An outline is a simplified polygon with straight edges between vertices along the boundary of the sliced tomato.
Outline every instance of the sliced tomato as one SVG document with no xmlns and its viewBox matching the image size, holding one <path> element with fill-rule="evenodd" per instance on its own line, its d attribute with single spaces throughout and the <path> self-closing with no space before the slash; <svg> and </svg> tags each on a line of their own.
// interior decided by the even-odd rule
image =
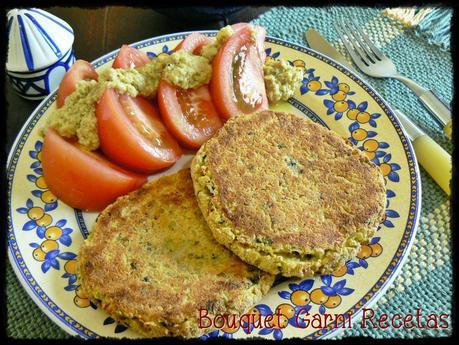
<svg viewBox="0 0 459 345">
<path fill-rule="evenodd" d="M 208 86 L 204 85 L 196 89 L 189 89 L 187 90 L 176 87 L 161 79 L 158 90 L 158 103 L 163 120 L 169 130 L 181 143 L 190 148 L 197 149 L 220 129 L 223 124 L 212 102 Z"/>
<path fill-rule="evenodd" d="M 109 161 L 99 154 L 81 149 L 77 145 L 62 138 L 53 129 L 48 129 L 45 136 L 44 143 L 41 153 L 42 158 L 43 174 L 47 184 L 52 193 L 69 206 L 87 211 L 101 211 L 118 197 L 138 188 L 147 181 L 147 177 L 127 171 Z"/>
<path fill-rule="evenodd" d="M 250 26 L 245 26 L 233 35 L 219 51 L 213 61 L 213 72 L 210 86 L 213 101 L 219 113 L 226 119 L 239 114 L 246 113 L 251 113 L 263 109 L 268 109 L 268 102 L 266 94 L 263 76 L 263 69 L 261 59 L 256 45 L 251 38 L 252 32 Z"/>
<path fill-rule="evenodd" d="M 140 67 L 150 62 L 150 58 L 143 52 L 135 48 L 131 47 L 127 45 L 122 45 L 122 46 L 112 66 L 114 68 L 120 68 L 124 69 Z"/>
<path fill-rule="evenodd" d="M 203 46 L 212 42 L 214 39 L 211 38 L 202 34 L 196 32 L 189 35 L 183 40 L 177 46 L 174 50 L 177 51 L 182 49 L 190 53 L 194 54 L 199 55 Z"/>
<path fill-rule="evenodd" d="M 256 37 L 256 43 L 258 51 L 260 55 L 261 61 L 264 63 L 266 56 L 265 50 L 264 47 L 264 43 L 266 36 L 266 30 L 264 27 L 250 24 L 248 23 L 240 22 L 242 23 L 237 23 L 232 25 L 232 28 L 235 33 L 248 26 L 252 26 L 256 31 L 257 32 Z"/>
<path fill-rule="evenodd" d="M 66 97 L 75 91 L 77 82 L 81 80 L 98 80 L 98 75 L 97 73 L 90 63 L 84 60 L 77 60 L 72 66 L 66 73 L 63 78 L 59 86 L 56 102 L 58 109 L 64 105 Z"/>
<path fill-rule="evenodd" d="M 126 94 L 120 95 L 112 89 L 108 88 L 104 93 L 96 108 L 96 112 L 100 142 L 102 150 L 107 156 L 115 162 L 131 170 L 149 173 L 171 166 L 180 158 L 182 152 L 177 142 L 162 123 L 157 108 L 149 101 L 141 97 L 133 98 Z"/>
</svg>

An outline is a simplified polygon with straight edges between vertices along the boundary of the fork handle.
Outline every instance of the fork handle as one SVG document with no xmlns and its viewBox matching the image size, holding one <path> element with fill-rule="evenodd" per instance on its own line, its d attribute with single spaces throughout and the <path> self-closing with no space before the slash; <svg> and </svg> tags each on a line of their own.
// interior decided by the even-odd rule
<svg viewBox="0 0 459 345">
<path fill-rule="evenodd" d="M 443 101 L 440 98 L 434 91 L 428 90 L 422 87 L 410 79 L 400 75 L 394 77 L 402 82 L 414 92 L 419 98 L 421 102 L 435 117 L 444 127 L 444 131 L 449 138 L 451 138 L 451 111 L 449 106 Z"/>
</svg>

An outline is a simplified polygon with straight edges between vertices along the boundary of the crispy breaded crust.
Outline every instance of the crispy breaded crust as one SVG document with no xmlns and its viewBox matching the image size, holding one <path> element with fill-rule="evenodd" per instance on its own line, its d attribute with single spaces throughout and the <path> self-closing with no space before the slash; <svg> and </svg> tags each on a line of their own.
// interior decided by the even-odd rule
<svg viewBox="0 0 459 345">
<path fill-rule="evenodd" d="M 265 111 L 253 114 L 237 116 L 230 119 L 218 134 L 201 147 L 192 163 L 192 177 L 198 203 L 215 238 L 245 261 L 269 273 L 303 277 L 332 271 L 356 254 L 362 242 L 369 240 L 382 220 L 386 204 L 385 183 L 380 169 L 361 152 L 334 132 L 305 118 L 290 114 Z"/>
<path fill-rule="evenodd" d="M 120 198 L 100 214 L 88 238 L 81 248 L 78 258 L 78 267 L 81 286 L 91 300 L 98 304 L 118 321 L 128 324 L 132 329 L 150 337 L 170 336 L 195 337 L 210 332 L 211 328 L 198 328 L 198 311 L 200 307 L 209 309 L 209 315 L 220 313 L 244 313 L 264 295 L 273 284 L 273 276 L 245 263 L 227 249 L 216 242 L 203 218 L 195 198 L 189 168 L 146 184 L 140 189 Z"/>
</svg>

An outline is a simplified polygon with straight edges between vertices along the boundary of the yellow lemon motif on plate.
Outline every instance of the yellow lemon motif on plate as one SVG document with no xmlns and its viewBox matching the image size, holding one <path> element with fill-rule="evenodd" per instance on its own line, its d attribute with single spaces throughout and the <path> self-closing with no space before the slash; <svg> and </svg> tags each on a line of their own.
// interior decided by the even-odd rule
<svg viewBox="0 0 459 345">
<path fill-rule="evenodd" d="M 47 187 L 46 181 L 45 180 L 43 176 L 40 176 L 35 182 L 36 186 L 41 189 L 46 189 Z"/>
<path fill-rule="evenodd" d="M 295 308 L 291 305 L 286 303 L 279 305 L 276 309 L 276 314 L 280 314 L 283 315 L 289 319 L 294 316 L 295 312 Z"/>
<path fill-rule="evenodd" d="M 305 66 L 305 62 L 302 60 L 298 59 L 296 60 L 295 60 L 292 62 L 293 66 L 303 68 L 304 70 Z"/>
<path fill-rule="evenodd" d="M 346 114 L 347 117 L 351 120 L 356 120 L 357 116 L 359 112 L 359 110 L 354 108 L 355 109 L 349 109 Z"/>
<path fill-rule="evenodd" d="M 74 299 L 74 304 L 81 308 L 85 308 L 89 306 L 90 304 L 90 303 L 89 299 L 85 298 L 80 298 L 79 296 L 75 296 Z"/>
<path fill-rule="evenodd" d="M 343 92 L 346 93 L 348 93 L 350 90 L 350 86 L 348 84 L 344 83 L 339 83 L 338 85 L 338 89 Z"/>
<path fill-rule="evenodd" d="M 363 147 L 365 151 L 373 152 L 377 150 L 379 146 L 379 144 L 377 140 L 373 139 L 368 139 L 363 143 Z"/>
<path fill-rule="evenodd" d="M 52 217 L 48 214 L 45 213 L 41 218 L 36 221 L 37 225 L 40 226 L 45 226 L 45 227 L 51 224 L 52 222 Z"/>
<path fill-rule="evenodd" d="M 372 250 L 370 246 L 366 245 L 362 245 L 357 255 L 358 258 L 362 259 L 366 259 L 370 257 L 372 253 Z"/>
<path fill-rule="evenodd" d="M 44 261 L 45 259 L 46 254 L 41 248 L 37 248 L 32 252 L 32 256 L 33 256 L 35 260 L 40 261 Z"/>
<path fill-rule="evenodd" d="M 378 243 L 374 243 L 369 245 L 370 246 L 372 250 L 372 254 L 371 255 L 372 257 L 376 257 L 380 255 L 381 255 L 382 251 L 383 251 L 383 247 Z"/>
<path fill-rule="evenodd" d="M 328 300 L 328 296 L 324 294 L 322 290 L 319 288 L 312 290 L 310 297 L 311 295 L 311 301 L 316 304 L 323 304 Z"/>
<path fill-rule="evenodd" d="M 357 115 L 356 120 L 360 123 L 368 123 L 371 118 L 370 114 L 367 112 L 359 112 Z"/>
<path fill-rule="evenodd" d="M 298 306 L 303 306 L 309 303 L 311 299 L 310 298 L 310 294 L 306 291 L 300 290 L 296 290 L 298 291 L 295 291 L 291 294 L 290 299 L 292 303 Z"/>
<path fill-rule="evenodd" d="M 44 210 L 40 207 L 33 207 L 29 209 L 27 213 L 28 217 L 33 220 L 37 220 L 43 217 L 45 213 Z"/>
<path fill-rule="evenodd" d="M 59 239 L 63 232 L 61 228 L 56 226 L 51 226 L 53 227 L 49 227 L 45 232 L 45 237 L 50 240 L 55 240 Z"/>
<path fill-rule="evenodd" d="M 343 265 L 332 273 L 333 276 L 340 277 L 345 275 L 347 271 L 347 266 L 345 265 Z"/>
<path fill-rule="evenodd" d="M 57 201 L 57 197 L 50 191 L 49 190 L 44 192 L 43 192 L 41 196 L 41 200 L 45 203 L 52 203 L 56 201 Z"/>
<path fill-rule="evenodd" d="M 347 102 L 343 101 L 339 101 L 335 103 L 333 109 L 337 112 L 345 112 L 348 108 L 349 106 Z"/>
<path fill-rule="evenodd" d="M 76 296 L 77 296 L 83 299 L 87 299 L 88 297 L 87 295 L 81 287 L 82 286 L 78 286 L 76 290 L 75 291 Z"/>
<path fill-rule="evenodd" d="M 384 176 L 387 176 L 391 171 L 392 170 L 390 164 L 386 163 L 381 163 L 379 166 L 379 167 L 381 170 Z"/>
<path fill-rule="evenodd" d="M 236 332 L 240 328 L 240 324 L 237 322 L 235 322 L 234 325 L 226 325 L 226 323 L 225 322 L 225 326 L 220 329 L 223 331 L 223 332 L 231 334 Z"/>
<path fill-rule="evenodd" d="M 75 260 L 70 260 L 65 263 L 64 268 L 65 271 L 70 274 L 76 274 L 76 265 L 77 261 Z"/>
<path fill-rule="evenodd" d="M 333 100 L 337 101 L 341 101 L 345 100 L 346 96 L 346 93 L 342 91 L 337 91 L 336 93 L 332 95 Z"/>
<path fill-rule="evenodd" d="M 338 295 L 334 296 L 329 296 L 327 301 L 323 304 L 328 308 L 335 308 L 340 304 L 342 299 L 340 299 L 342 298 Z"/>
<path fill-rule="evenodd" d="M 271 328 L 277 329 L 281 329 L 286 327 L 288 324 L 288 318 L 284 315 L 279 315 L 273 314 L 273 319 L 268 322 Z"/>
<path fill-rule="evenodd" d="M 361 128 L 357 128 L 352 132 L 352 136 L 355 140 L 360 141 L 366 139 L 368 135 L 367 131 Z"/>
<path fill-rule="evenodd" d="M 307 86 L 309 90 L 314 92 L 320 90 L 322 86 L 321 82 L 317 80 L 312 80 L 307 83 Z"/>
<path fill-rule="evenodd" d="M 53 240 L 44 240 L 46 241 L 42 242 L 41 246 L 40 246 L 43 252 L 47 253 L 53 250 L 55 250 L 59 248 L 59 246 L 57 242 Z"/>
</svg>

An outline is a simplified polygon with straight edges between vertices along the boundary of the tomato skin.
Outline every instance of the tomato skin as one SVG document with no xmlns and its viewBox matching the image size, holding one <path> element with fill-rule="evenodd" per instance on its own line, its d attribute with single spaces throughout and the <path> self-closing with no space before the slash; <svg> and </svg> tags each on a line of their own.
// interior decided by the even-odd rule
<svg viewBox="0 0 459 345">
<path fill-rule="evenodd" d="M 268 109 L 268 102 L 265 89 L 263 75 L 263 69 L 261 60 L 257 45 L 253 43 L 251 36 L 252 31 L 250 25 L 243 27 L 231 36 L 231 37 L 219 51 L 213 61 L 212 68 L 213 68 L 210 89 L 214 103 L 218 111 L 223 118 L 227 119 L 233 116 L 245 113 L 250 113 L 264 109 Z M 236 55 L 240 52 L 243 47 L 247 48 L 247 57 L 244 71 L 248 73 L 250 77 L 246 78 L 246 82 L 251 82 L 250 90 L 255 92 L 259 97 L 257 104 L 249 109 L 243 109 L 241 104 L 235 98 L 235 85 L 233 83 L 233 62 Z"/>
<path fill-rule="evenodd" d="M 250 24 L 248 23 L 241 22 L 232 25 L 232 28 L 235 33 L 246 27 L 251 25 L 253 27 L 257 30 L 256 43 L 258 51 L 260 55 L 261 61 L 264 63 L 266 57 L 266 53 L 264 47 L 264 43 L 266 36 L 266 30 L 264 27 Z"/>
<path fill-rule="evenodd" d="M 41 152 L 43 169 L 43 175 L 51 192 L 69 206 L 87 211 L 101 211 L 118 197 L 139 188 L 147 181 L 147 177 L 127 171 L 117 166 L 99 154 L 83 150 L 61 137 L 50 127 L 46 132 L 43 147 Z"/>
<path fill-rule="evenodd" d="M 121 48 L 118 54 L 113 63 L 112 68 L 120 68 L 124 69 L 141 67 L 151 61 L 147 54 L 137 49 L 124 44 Z"/>
<path fill-rule="evenodd" d="M 183 40 L 178 44 L 174 51 L 183 50 L 193 54 L 199 55 L 203 46 L 212 42 L 214 40 L 213 39 L 200 33 L 194 32 L 189 35 Z"/>
<path fill-rule="evenodd" d="M 65 98 L 75 91 L 77 82 L 81 80 L 98 80 L 98 75 L 97 73 L 90 63 L 84 60 L 77 60 L 72 66 L 66 73 L 63 78 L 59 86 L 57 94 L 56 102 L 57 108 L 61 108 L 65 103 Z"/>
<path fill-rule="evenodd" d="M 96 107 L 96 112 L 101 149 L 108 157 L 118 164 L 131 170 L 143 173 L 151 173 L 170 166 L 176 162 L 182 154 L 182 150 L 176 141 L 167 130 L 161 122 L 158 111 L 151 102 L 141 97 L 133 98 L 127 95 L 120 95 L 112 89 L 107 89 Z M 153 143 L 139 132 L 139 126 L 143 129 L 142 124 L 136 126 L 134 122 L 140 115 L 143 119 L 156 135 L 153 139 Z M 128 102 L 135 110 L 135 114 L 127 115 L 121 102 Z M 160 146 L 153 144 L 158 137 L 161 142 Z"/>
<path fill-rule="evenodd" d="M 207 85 L 204 85 L 197 89 L 183 90 L 172 85 L 165 80 L 161 80 L 158 89 L 158 103 L 162 119 L 169 130 L 182 144 L 191 149 L 197 149 L 220 129 L 223 124 L 213 104 Z M 185 105 L 181 105 L 187 103 L 186 98 L 191 107 L 184 110 Z M 184 96 L 177 96 L 181 94 Z"/>
</svg>

